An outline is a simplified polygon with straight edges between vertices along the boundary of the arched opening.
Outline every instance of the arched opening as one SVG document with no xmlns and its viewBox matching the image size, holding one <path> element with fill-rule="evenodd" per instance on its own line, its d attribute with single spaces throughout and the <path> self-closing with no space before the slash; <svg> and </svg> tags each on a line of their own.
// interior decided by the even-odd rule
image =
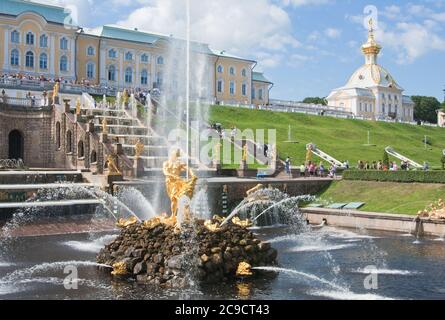
<svg viewBox="0 0 445 320">
<path fill-rule="evenodd" d="M 94 149 L 91 153 L 91 155 L 90 159 L 91 163 L 95 164 L 96 162 L 97 164 L 97 154 L 95 150 Z"/>
<path fill-rule="evenodd" d="M 61 145 L 61 127 L 60 122 L 57 122 L 56 125 L 56 145 L 57 149 L 60 149 Z"/>
<path fill-rule="evenodd" d="M 72 135 L 71 131 L 67 131 L 66 136 L 66 153 L 72 153 Z"/>
<path fill-rule="evenodd" d="M 78 158 L 84 158 L 85 154 L 84 153 L 84 144 L 82 140 L 80 142 L 79 140 L 78 147 Z"/>
<path fill-rule="evenodd" d="M 16 159 L 16 160 L 20 159 L 24 160 L 24 141 L 23 136 L 18 130 L 14 130 L 9 133 L 9 159 Z"/>
</svg>

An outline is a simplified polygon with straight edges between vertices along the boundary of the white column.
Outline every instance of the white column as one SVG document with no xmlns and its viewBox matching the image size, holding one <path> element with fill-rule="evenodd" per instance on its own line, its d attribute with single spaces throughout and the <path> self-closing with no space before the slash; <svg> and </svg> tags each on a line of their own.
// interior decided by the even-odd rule
<svg viewBox="0 0 445 320">
<path fill-rule="evenodd" d="M 124 86 L 124 63 L 123 58 L 124 60 L 124 54 L 125 54 L 123 50 L 119 50 L 119 86 Z"/>
<path fill-rule="evenodd" d="M 4 39 L 4 67 L 2 67 L 6 70 L 9 69 L 9 56 L 10 58 L 9 49 L 9 37 L 10 31 L 7 27 L 5 30 Z"/>
<path fill-rule="evenodd" d="M 134 87 L 138 87 L 140 82 L 139 71 L 139 52 L 136 52 L 135 55 L 135 63 L 136 67 L 135 68 L 136 72 L 134 81 L 133 82 Z"/>
<path fill-rule="evenodd" d="M 73 39 L 70 39 L 71 61 L 71 75 L 73 78 L 74 80 L 76 77 L 77 71 L 75 67 L 76 51 L 76 47 L 75 38 L 71 38 Z"/>
<path fill-rule="evenodd" d="M 50 52 L 49 63 L 50 73 L 51 77 L 55 77 L 55 65 L 56 61 L 55 52 L 55 36 L 54 34 L 50 34 Z"/>
<path fill-rule="evenodd" d="M 100 72 L 100 77 L 99 82 L 102 83 L 107 83 L 106 70 L 106 65 L 105 61 L 106 57 L 106 48 L 102 48 L 100 51 L 100 64 L 99 68 Z"/>
<path fill-rule="evenodd" d="M 151 74 L 149 88 L 152 89 L 153 87 L 153 83 L 155 82 L 156 76 L 156 59 L 155 54 L 152 54 L 150 55 L 151 59 Z"/>
</svg>

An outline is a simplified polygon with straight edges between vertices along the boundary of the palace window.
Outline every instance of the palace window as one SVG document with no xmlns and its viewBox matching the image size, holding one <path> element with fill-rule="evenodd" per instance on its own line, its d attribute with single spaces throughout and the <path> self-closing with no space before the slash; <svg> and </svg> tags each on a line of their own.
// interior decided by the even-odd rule
<svg viewBox="0 0 445 320">
<path fill-rule="evenodd" d="M 46 53 L 42 53 L 40 56 L 39 63 L 40 69 L 45 70 L 47 69 L 48 65 L 48 60 L 47 55 Z"/>
<path fill-rule="evenodd" d="M 141 62 L 146 63 L 148 63 L 149 59 L 148 55 L 146 54 L 142 54 L 141 57 Z"/>
<path fill-rule="evenodd" d="M 246 77 L 247 73 L 246 69 L 242 69 L 242 76 L 245 77 Z"/>
<path fill-rule="evenodd" d="M 63 37 L 63 38 L 60 39 L 60 49 L 63 50 L 67 50 L 68 48 L 68 41 L 67 39 Z"/>
<path fill-rule="evenodd" d="M 218 74 L 219 73 L 223 73 L 223 66 L 221 65 L 219 65 L 217 69 Z"/>
<path fill-rule="evenodd" d="M 392 106 L 390 103 L 388 106 L 388 113 L 391 113 L 392 111 Z"/>
<path fill-rule="evenodd" d="M 84 144 L 82 140 L 80 140 L 78 144 L 78 158 L 84 158 L 85 154 L 84 149 Z"/>
<path fill-rule="evenodd" d="M 160 55 L 157 59 L 157 64 L 159 65 L 163 65 L 164 63 L 164 58 L 161 56 Z"/>
<path fill-rule="evenodd" d="M 28 32 L 26 35 L 26 44 L 29 45 L 34 45 L 34 34 L 32 32 Z"/>
<path fill-rule="evenodd" d="M 133 73 L 132 68 L 128 67 L 125 71 L 125 82 L 128 83 L 132 83 L 133 81 Z"/>
<path fill-rule="evenodd" d="M 19 43 L 20 41 L 20 33 L 17 31 L 15 30 L 11 32 L 11 43 Z"/>
<path fill-rule="evenodd" d="M 234 95 L 235 93 L 235 82 L 233 81 L 231 81 L 229 87 L 229 91 L 231 95 Z"/>
<path fill-rule="evenodd" d="M 94 63 L 88 63 L 87 66 L 87 78 L 90 79 L 94 79 L 94 70 L 95 68 Z"/>
<path fill-rule="evenodd" d="M 148 74 L 147 70 L 142 70 L 141 75 L 141 85 L 148 85 Z"/>
<path fill-rule="evenodd" d="M 247 87 L 246 83 L 243 83 L 242 86 L 242 95 L 245 96 L 247 95 Z"/>
<path fill-rule="evenodd" d="M 382 98 L 385 99 L 385 95 L 386 94 L 382 93 Z"/>
<path fill-rule="evenodd" d="M 222 93 L 223 91 L 223 89 L 224 85 L 223 80 L 218 80 L 217 87 L 217 89 L 218 93 Z"/>
<path fill-rule="evenodd" d="M 398 112 L 398 105 L 395 105 L 395 111 L 394 111 L 396 115 Z"/>
<path fill-rule="evenodd" d="M 60 59 L 60 71 L 64 72 L 68 71 L 68 60 L 66 56 L 62 56 Z"/>
<path fill-rule="evenodd" d="M 161 88 L 163 83 L 163 76 L 162 72 L 158 72 L 157 74 L 156 81 L 157 88 Z"/>
<path fill-rule="evenodd" d="M 363 111 L 363 104 L 361 101 L 359 105 L 359 110 L 360 112 Z"/>
<path fill-rule="evenodd" d="M 125 55 L 125 60 L 130 61 L 134 60 L 133 59 L 133 54 L 131 52 L 127 52 Z"/>
<path fill-rule="evenodd" d="M 114 65 L 110 65 L 112 66 L 109 66 L 108 73 L 108 81 L 112 81 L 114 82 L 116 78 L 116 70 Z"/>
<path fill-rule="evenodd" d="M 12 66 L 18 66 L 19 64 L 19 51 L 17 49 L 13 49 L 11 52 L 11 57 L 10 61 Z"/>
<path fill-rule="evenodd" d="M 230 67 L 229 71 L 230 73 L 230 75 L 235 75 L 235 68 L 234 67 Z"/>
<path fill-rule="evenodd" d="M 56 145 L 57 149 L 60 149 L 61 145 L 61 126 L 60 122 L 57 122 L 56 125 Z"/>
<path fill-rule="evenodd" d="M 385 111 L 386 107 L 385 109 L 385 104 L 382 104 L 382 113 L 385 114 L 386 110 Z"/>
<path fill-rule="evenodd" d="M 72 145 L 72 133 L 69 129 L 66 133 L 66 144 L 65 142 L 66 149 L 66 153 L 72 153 L 73 150 Z"/>
<path fill-rule="evenodd" d="M 26 67 L 30 68 L 34 68 L 34 53 L 32 51 L 28 51 L 26 54 L 25 65 Z"/>
<path fill-rule="evenodd" d="M 252 88 L 251 92 L 252 96 L 252 99 L 256 99 L 256 93 L 255 88 Z"/>
<path fill-rule="evenodd" d="M 117 56 L 117 54 L 115 50 L 114 49 L 110 49 L 112 50 L 109 50 L 108 54 L 109 58 L 116 58 Z"/>
<path fill-rule="evenodd" d="M 259 89 L 258 94 L 259 100 L 263 100 L 263 89 Z"/>
<path fill-rule="evenodd" d="M 87 55 L 90 56 L 94 56 L 95 52 L 94 48 L 91 46 L 89 46 L 87 50 Z"/>
<path fill-rule="evenodd" d="M 40 38 L 39 42 L 41 48 L 47 48 L 48 46 L 48 37 L 45 35 L 41 35 Z"/>
</svg>

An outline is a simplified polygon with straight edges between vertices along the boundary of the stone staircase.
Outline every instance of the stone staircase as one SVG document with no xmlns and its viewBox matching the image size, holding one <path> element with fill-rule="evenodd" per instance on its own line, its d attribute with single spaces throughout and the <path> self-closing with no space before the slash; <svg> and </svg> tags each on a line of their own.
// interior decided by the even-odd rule
<svg viewBox="0 0 445 320">
<path fill-rule="evenodd" d="M 132 116 L 127 110 L 112 108 L 84 108 L 82 109 L 88 117 L 92 118 L 95 132 L 99 135 L 105 135 L 113 146 L 121 145 L 123 154 L 129 159 L 135 161 L 136 142 L 141 141 L 145 146 L 144 150 L 140 158 L 143 159 L 146 170 L 160 170 L 164 161 L 168 160 L 168 146 L 165 138 L 159 135 L 150 127 L 143 124 L 139 119 Z M 103 122 L 106 121 L 106 132 L 103 131 Z"/>
</svg>

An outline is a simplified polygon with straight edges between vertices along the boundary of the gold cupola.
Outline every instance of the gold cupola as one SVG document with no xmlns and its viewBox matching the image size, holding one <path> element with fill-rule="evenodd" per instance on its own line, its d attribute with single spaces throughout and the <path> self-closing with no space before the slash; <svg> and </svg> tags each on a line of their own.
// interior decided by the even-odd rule
<svg viewBox="0 0 445 320">
<path fill-rule="evenodd" d="M 380 52 L 382 48 L 375 40 L 374 33 L 373 21 L 372 17 L 369 21 L 369 25 L 368 38 L 367 42 L 362 46 L 362 51 L 365 55 L 366 59 L 366 64 L 376 64 L 377 62 L 377 57 Z"/>
</svg>

